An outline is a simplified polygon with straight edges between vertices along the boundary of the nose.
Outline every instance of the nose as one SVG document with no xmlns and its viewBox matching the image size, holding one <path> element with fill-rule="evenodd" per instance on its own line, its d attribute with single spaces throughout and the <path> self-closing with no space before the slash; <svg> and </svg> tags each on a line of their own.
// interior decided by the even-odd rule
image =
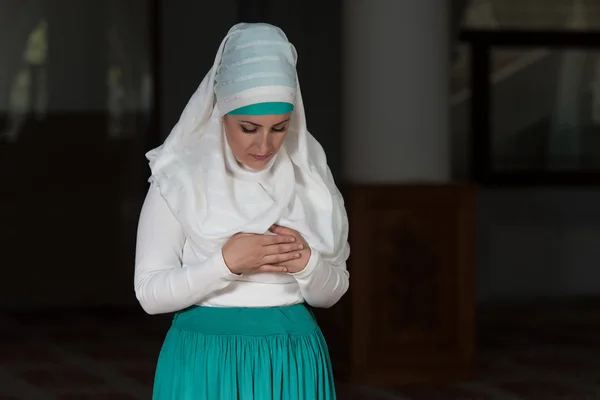
<svg viewBox="0 0 600 400">
<path fill-rule="evenodd" d="M 261 134 L 260 137 L 259 147 L 261 155 L 265 155 L 269 153 L 270 153 L 271 145 L 271 138 L 267 131 L 266 133 Z"/>
</svg>

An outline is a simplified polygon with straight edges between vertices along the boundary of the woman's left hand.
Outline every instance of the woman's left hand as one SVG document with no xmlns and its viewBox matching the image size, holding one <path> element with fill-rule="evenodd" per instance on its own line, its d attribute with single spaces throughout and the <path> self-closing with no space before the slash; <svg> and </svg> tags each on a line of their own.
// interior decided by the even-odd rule
<svg viewBox="0 0 600 400">
<path fill-rule="evenodd" d="M 309 245 L 303 237 L 299 232 L 290 228 L 285 227 L 278 225 L 273 225 L 269 230 L 274 233 L 279 235 L 283 235 L 292 236 L 296 238 L 296 243 L 304 245 L 304 249 L 299 251 L 301 257 L 293 260 L 282 263 L 281 264 L 287 267 L 288 273 L 296 273 L 302 271 L 306 266 L 310 258 L 311 254 L 311 250 Z"/>
</svg>

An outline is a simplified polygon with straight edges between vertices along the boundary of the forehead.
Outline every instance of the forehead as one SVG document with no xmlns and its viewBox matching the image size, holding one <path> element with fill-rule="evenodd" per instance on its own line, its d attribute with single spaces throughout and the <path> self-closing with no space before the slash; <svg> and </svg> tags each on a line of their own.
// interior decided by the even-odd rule
<svg viewBox="0 0 600 400">
<path fill-rule="evenodd" d="M 279 124 L 290 119 L 291 114 L 291 113 L 279 114 L 257 115 L 227 115 L 227 118 L 229 118 L 233 121 L 240 122 L 247 122 L 253 124 L 264 126 L 271 126 Z"/>
</svg>

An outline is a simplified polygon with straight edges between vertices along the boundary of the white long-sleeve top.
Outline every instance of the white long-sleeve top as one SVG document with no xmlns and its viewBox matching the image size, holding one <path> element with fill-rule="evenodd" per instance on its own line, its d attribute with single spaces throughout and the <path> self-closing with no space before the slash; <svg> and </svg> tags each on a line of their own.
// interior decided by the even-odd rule
<svg viewBox="0 0 600 400">
<path fill-rule="evenodd" d="M 337 303 L 347 290 L 349 285 L 349 276 L 345 262 L 339 265 L 331 265 L 323 260 L 318 252 L 311 248 L 311 256 L 305 269 L 297 273 L 285 274 L 294 278 L 281 283 L 266 282 L 244 279 L 243 275 L 233 274 L 225 264 L 220 250 L 205 260 L 199 261 L 188 246 L 184 232 L 155 185 L 151 185 L 142 208 L 138 227 L 134 283 L 136 296 L 144 310 L 150 314 L 175 312 L 193 305 L 201 305 L 223 307 L 266 307 L 290 305 L 305 302 L 314 307 L 328 308 Z"/>
</svg>

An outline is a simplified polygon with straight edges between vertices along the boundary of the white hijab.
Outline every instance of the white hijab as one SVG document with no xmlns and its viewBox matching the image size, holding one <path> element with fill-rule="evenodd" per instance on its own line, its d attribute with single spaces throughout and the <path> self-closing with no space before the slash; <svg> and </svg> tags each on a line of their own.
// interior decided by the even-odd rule
<svg viewBox="0 0 600 400">
<path fill-rule="evenodd" d="M 296 52 L 280 29 L 266 24 L 238 24 L 231 29 L 221 44 L 212 67 L 186 106 L 178 122 L 162 145 L 146 154 L 152 173 L 150 181 L 158 186 L 161 194 L 184 230 L 193 251 L 201 261 L 218 251 L 231 236 L 239 232 L 265 234 L 274 223 L 297 230 L 306 240 L 314 251 L 318 251 L 325 262 L 336 265 L 346 261 L 349 255 L 347 218 L 342 197 L 334 182 L 322 147 L 307 130 L 304 108 L 295 70 Z M 295 106 L 287 136 L 279 152 L 263 171 L 251 171 L 238 164 L 224 136 L 222 116 L 235 108 L 257 102 L 285 100 L 286 96 L 294 99 Z M 286 43 L 292 51 L 296 88 L 292 91 L 283 86 L 248 85 L 247 75 L 236 78 L 245 85 L 241 92 L 215 96 L 215 77 L 228 66 L 222 64 L 222 59 L 236 49 L 246 49 L 253 46 L 280 46 Z M 277 36 L 278 40 L 252 40 L 240 45 L 236 38 L 248 38 L 251 33 L 256 31 Z M 261 281 L 281 281 L 280 274 L 258 274 Z"/>
</svg>

